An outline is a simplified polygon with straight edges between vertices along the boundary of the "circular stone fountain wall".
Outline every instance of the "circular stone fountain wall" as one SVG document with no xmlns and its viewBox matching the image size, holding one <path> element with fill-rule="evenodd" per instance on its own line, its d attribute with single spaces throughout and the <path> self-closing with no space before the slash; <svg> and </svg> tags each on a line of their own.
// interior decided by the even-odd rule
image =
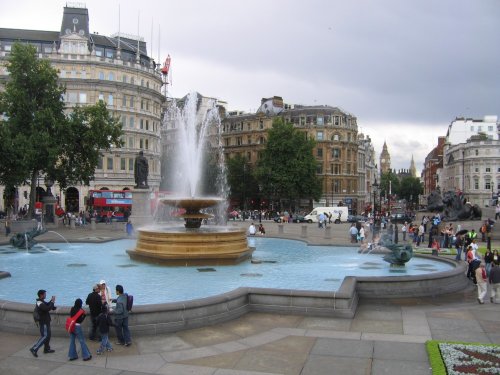
<svg viewBox="0 0 500 375">
<path fill-rule="evenodd" d="M 245 230 L 237 228 L 205 226 L 195 230 L 188 229 L 180 227 L 176 228 L 160 228 L 153 226 L 149 227 L 143 227 L 138 230 L 136 249 L 126 251 L 132 259 L 167 265 L 206 265 L 235 264 L 249 258 L 255 249 L 248 247 Z"/>
</svg>

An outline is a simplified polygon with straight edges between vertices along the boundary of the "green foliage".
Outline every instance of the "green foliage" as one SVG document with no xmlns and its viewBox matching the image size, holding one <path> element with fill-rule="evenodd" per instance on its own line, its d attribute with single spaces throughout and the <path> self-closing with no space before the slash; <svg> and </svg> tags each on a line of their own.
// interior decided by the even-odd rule
<svg viewBox="0 0 500 375">
<path fill-rule="evenodd" d="M 317 163 L 313 155 L 313 151 L 316 141 L 307 139 L 304 133 L 296 130 L 291 123 L 286 123 L 280 118 L 276 118 L 273 122 L 273 126 L 269 131 L 267 144 L 259 161 L 256 175 L 259 182 L 262 186 L 264 195 L 276 198 L 284 198 L 290 201 L 302 198 L 312 198 L 318 200 L 322 192 L 321 182 L 317 175 Z"/>
<path fill-rule="evenodd" d="M 49 61 L 37 58 L 35 47 L 27 44 L 14 43 L 7 65 L 9 76 L 4 92 L 0 92 L 0 112 L 4 115 L 0 122 L 0 184 L 13 187 L 27 183 L 31 184 L 30 203 L 31 213 L 34 206 L 36 182 L 39 176 L 44 174 L 64 187 L 71 183 L 81 183 L 88 184 L 93 177 L 101 150 L 109 149 L 113 145 L 121 146 L 121 127 L 117 119 L 112 118 L 103 102 L 84 108 L 76 108 L 68 117 L 65 113 L 65 106 L 62 96 L 66 90 L 58 82 L 57 71 L 50 65 Z"/>
<path fill-rule="evenodd" d="M 400 184 L 399 180 L 396 175 L 390 169 L 389 171 L 381 174 L 381 179 L 380 183 L 381 195 L 386 197 L 390 194 L 388 193 L 391 192 L 391 194 L 398 194 L 399 192 L 399 188 Z"/>
<path fill-rule="evenodd" d="M 227 169 L 227 180 L 231 191 L 230 196 L 232 199 L 236 199 L 243 203 L 244 209 L 248 208 L 245 207 L 247 199 L 258 196 L 258 184 L 255 175 L 254 167 L 248 163 L 244 157 L 240 155 L 237 155 L 226 161 Z"/>
<path fill-rule="evenodd" d="M 441 353 L 438 346 L 439 342 L 435 340 L 431 340 L 426 342 L 426 347 L 433 375 L 446 375 L 447 373 L 446 368 L 443 361 L 441 357 Z"/>
<path fill-rule="evenodd" d="M 421 182 L 419 178 L 413 177 L 404 177 L 401 182 L 399 190 L 399 197 L 405 199 L 409 202 L 418 202 L 418 196 L 423 194 L 423 187 Z"/>
</svg>

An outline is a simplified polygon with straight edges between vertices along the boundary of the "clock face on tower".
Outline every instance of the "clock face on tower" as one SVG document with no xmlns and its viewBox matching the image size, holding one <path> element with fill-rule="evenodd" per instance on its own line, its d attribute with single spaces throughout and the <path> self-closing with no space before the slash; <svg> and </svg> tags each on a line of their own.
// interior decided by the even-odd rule
<svg viewBox="0 0 500 375">
<path fill-rule="evenodd" d="M 385 163 L 386 160 L 383 158 L 381 160 L 382 163 Z"/>
</svg>

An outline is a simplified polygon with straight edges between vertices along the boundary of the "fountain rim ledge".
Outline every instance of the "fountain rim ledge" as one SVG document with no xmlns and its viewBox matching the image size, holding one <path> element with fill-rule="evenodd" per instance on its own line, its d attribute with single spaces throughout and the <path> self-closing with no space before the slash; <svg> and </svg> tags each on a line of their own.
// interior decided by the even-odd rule
<svg viewBox="0 0 500 375">
<path fill-rule="evenodd" d="M 404 298 L 434 296 L 462 291 L 469 283 L 465 275 L 466 266 L 451 259 L 438 258 L 434 256 L 417 254 L 416 257 L 449 263 L 455 267 L 450 270 L 422 275 L 400 276 L 366 277 L 345 276 L 338 291 L 323 291 L 241 287 L 222 294 L 185 301 L 134 306 L 129 318 L 129 327 L 135 336 L 153 335 L 177 332 L 182 330 L 199 328 L 236 319 L 249 312 L 259 312 L 283 314 L 294 314 L 308 316 L 323 316 L 341 318 L 353 318 L 360 298 Z M 37 335 L 39 331 L 32 318 L 33 304 L 0 300 L 0 331 L 12 332 L 29 335 Z M 63 325 L 71 306 L 61 306 L 52 314 L 52 336 L 68 337 Z M 88 332 L 90 324 L 87 320 L 83 322 L 84 330 Z"/>
</svg>

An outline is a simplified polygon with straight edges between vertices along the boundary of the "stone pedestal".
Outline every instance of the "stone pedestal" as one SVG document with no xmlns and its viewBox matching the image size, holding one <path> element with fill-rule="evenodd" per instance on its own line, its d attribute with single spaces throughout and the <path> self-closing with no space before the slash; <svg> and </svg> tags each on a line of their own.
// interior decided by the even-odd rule
<svg viewBox="0 0 500 375">
<path fill-rule="evenodd" d="M 324 238 L 327 239 L 331 239 L 331 227 L 326 227 L 325 229 L 325 233 Z"/>
<path fill-rule="evenodd" d="M 301 228 L 301 238 L 307 238 L 307 225 L 302 225 Z"/>
<path fill-rule="evenodd" d="M 55 215 L 55 205 L 57 201 L 55 197 L 52 195 L 47 195 L 42 198 L 43 205 L 44 209 L 44 219 L 46 223 L 50 223 L 52 224 L 54 223 L 56 218 Z"/>
<path fill-rule="evenodd" d="M 153 217 L 151 213 L 150 200 L 150 189 L 136 189 L 132 191 L 132 207 L 131 214 L 129 220 L 132 224 L 135 229 L 139 227 L 153 222 Z"/>
<path fill-rule="evenodd" d="M 283 234 L 284 233 L 284 229 L 283 224 L 278 224 L 278 232 L 279 234 Z"/>
</svg>

